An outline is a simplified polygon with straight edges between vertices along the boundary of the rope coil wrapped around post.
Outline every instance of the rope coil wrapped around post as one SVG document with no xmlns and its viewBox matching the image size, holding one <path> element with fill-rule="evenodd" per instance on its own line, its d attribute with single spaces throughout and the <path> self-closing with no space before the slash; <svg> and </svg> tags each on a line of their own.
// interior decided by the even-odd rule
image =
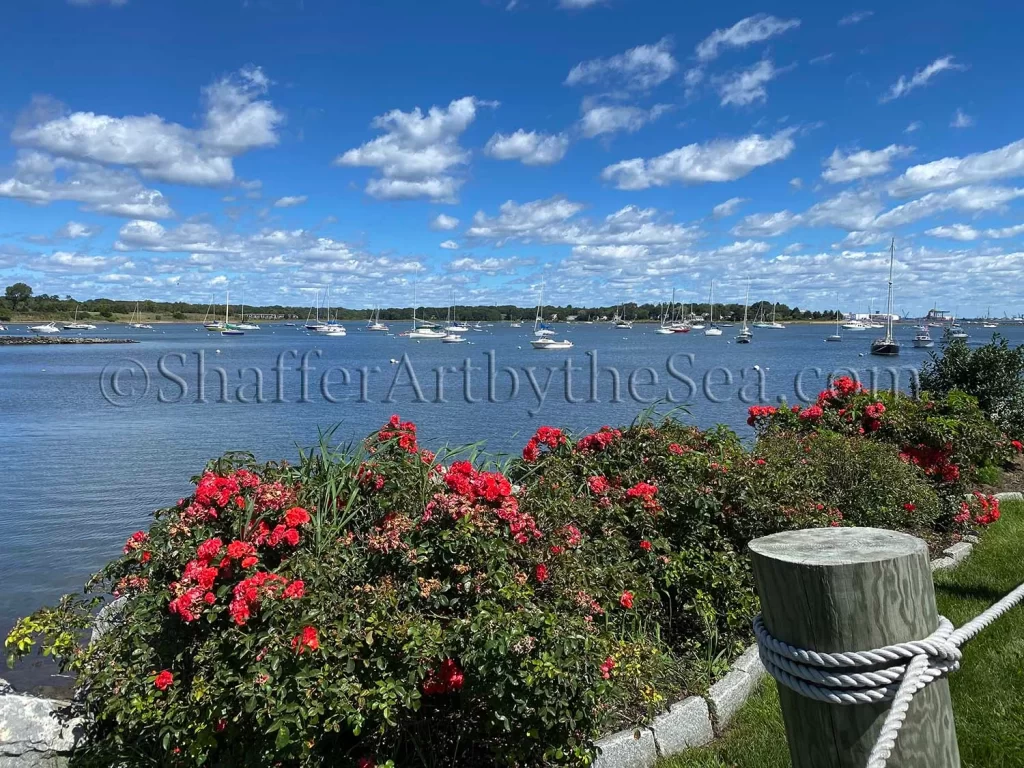
<svg viewBox="0 0 1024 768">
<path fill-rule="evenodd" d="M 961 661 L 960 647 L 1024 599 L 1024 583 L 957 630 L 946 617 L 939 616 L 938 628 L 924 640 L 899 643 L 868 651 L 822 653 L 793 647 L 773 637 L 768 631 L 761 616 L 755 617 L 754 626 L 760 657 L 767 671 L 777 682 L 806 697 L 831 704 L 850 705 L 893 701 L 865 768 L 885 768 L 914 695 L 926 686 L 958 669 Z"/>
</svg>

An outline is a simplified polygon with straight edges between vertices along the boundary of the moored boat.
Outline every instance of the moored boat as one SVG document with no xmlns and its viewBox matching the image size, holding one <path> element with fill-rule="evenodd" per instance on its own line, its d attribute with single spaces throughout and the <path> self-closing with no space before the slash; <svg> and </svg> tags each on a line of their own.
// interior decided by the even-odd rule
<svg viewBox="0 0 1024 768">
<path fill-rule="evenodd" d="M 886 335 L 882 338 L 874 340 L 871 345 L 870 354 L 878 356 L 898 356 L 900 352 L 900 345 L 893 336 L 892 329 L 893 270 L 894 260 L 894 238 L 891 243 L 887 303 Z"/>
</svg>

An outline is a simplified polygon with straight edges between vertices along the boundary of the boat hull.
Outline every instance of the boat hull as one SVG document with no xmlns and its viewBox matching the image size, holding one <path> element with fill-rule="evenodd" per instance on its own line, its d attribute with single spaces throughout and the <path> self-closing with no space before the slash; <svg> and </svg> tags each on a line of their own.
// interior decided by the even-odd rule
<svg viewBox="0 0 1024 768">
<path fill-rule="evenodd" d="M 900 353 L 900 346 L 895 340 L 876 340 L 871 345 L 870 354 L 878 356 L 898 356 Z"/>
</svg>

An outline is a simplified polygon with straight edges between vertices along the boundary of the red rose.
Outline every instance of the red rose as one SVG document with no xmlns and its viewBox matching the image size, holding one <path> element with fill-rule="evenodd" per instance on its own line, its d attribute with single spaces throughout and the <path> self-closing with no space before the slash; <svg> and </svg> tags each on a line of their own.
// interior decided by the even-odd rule
<svg viewBox="0 0 1024 768">
<path fill-rule="evenodd" d="M 309 522 L 311 517 L 303 507 L 291 507 L 285 514 L 284 521 L 287 526 L 294 528 Z"/>
<path fill-rule="evenodd" d="M 145 550 L 142 554 L 141 559 L 143 563 L 148 563 L 151 559 L 151 553 Z"/>
<path fill-rule="evenodd" d="M 1024 452 L 1024 443 L 1018 440 L 1013 440 L 1011 443 L 1012 447 L 1019 452 Z"/>
<path fill-rule="evenodd" d="M 283 599 L 284 598 L 298 599 L 304 596 L 304 582 L 300 580 L 294 580 L 285 589 L 282 594 Z"/>
<path fill-rule="evenodd" d="M 686 452 L 683 447 L 677 443 L 673 443 L 669 445 L 669 451 L 676 455 L 682 455 Z"/>
<path fill-rule="evenodd" d="M 242 568 L 246 569 L 250 568 L 254 566 L 258 563 L 258 558 L 255 556 L 250 556 L 243 559 L 241 563 Z"/>
<path fill-rule="evenodd" d="M 588 479 L 588 484 L 592 492 L 599 495 L 607 493 L 610 488 L 610 484 L 606 478 L 602 476 L 593 476 Z"/>
<path fill-rule="evenodd" d="M 628 609 L 632 609 L 634 604 L 634 597 L 633 593 L 629 591 L 622 592 L 620 599 L 620 604 L 623 608 Z"/>
<path fill-rule="evenodd" d="M 642 540 L 639 544 L 640 548 L 645 551 L 650 551 L 652 546 L 651 542 L 647 540 Z"/>
<path fill-rule="evenodd" d="M 600 666 L 600 670 L 603 678 L 608 680 L 611 676 L 611 671 L 616 667 L 616 662 L 614 658 L 609 655 L 604 662 Z"/>
<path fill-rule="evenodd" d="M 542 583 L 548 579 L 549 575 L 547 566 L 542 563 L 536 566 L 535 573 L 537 580 Z"/>
<path fill-rule="evenodd" d="M 293 638 L 291 644 L 292 648 L 300 654 L 307 650 L 316 651 L 319 647 L 319 643 L 317 630 L 311 626 L 305 626 L 301 634 Z"/>
<path fill-rule="evenodd" d="M 910 502 L 903 504 L 903 509 L 908 512 L 912 512 L 916 509 L 915 505 L 911 502 Z"/>
<path fill-rule="evenodd" d="M 298 545 L 300 537 L 297 529 L 293 528 L 290 528 L 285 531 L 283 538 L 288 545 L 293 547 Z"/>
<path fill-rule="evenodd" d="M 216 557 L 223 546 L 221 539 L 217 538 L 210 538 L 198 546 L 197 555 L 199 559 L 204 560 L 208 562 Z"/>
<path fill-rule="evenodd" d="M 154 678 L 154 686 L 159 690 L 164 691 L 172 685 L 174 681 L 173 674 L 167 670 L 163 670 Z"/>
</svg>

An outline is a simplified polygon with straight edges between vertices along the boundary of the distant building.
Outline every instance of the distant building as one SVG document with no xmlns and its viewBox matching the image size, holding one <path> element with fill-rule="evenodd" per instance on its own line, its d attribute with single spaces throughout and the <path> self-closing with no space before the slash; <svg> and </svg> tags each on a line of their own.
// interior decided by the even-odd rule
<svg viewBox="0 0 1024 768">
<path fill-rule="evenodd" d="M 576 321 L 578 316 L 576 315 L 568 315 L 566 318 L 567 322 L 572 322 Z"/>
</svg>

